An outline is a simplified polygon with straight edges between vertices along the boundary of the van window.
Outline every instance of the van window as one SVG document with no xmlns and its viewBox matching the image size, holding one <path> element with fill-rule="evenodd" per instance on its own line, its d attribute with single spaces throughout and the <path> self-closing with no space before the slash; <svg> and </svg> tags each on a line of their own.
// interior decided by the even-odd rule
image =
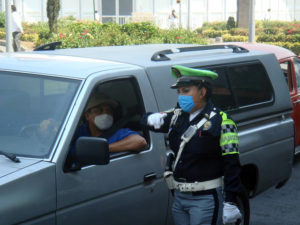
<svg viewBox="0 0 300 225">
<path fill-rule="evenodd" d="M 232 91 L 229 85 L 227 77 L 225 68 L 219 68 L 214 70 L 214 72 L 218 73 L 219 77 L 215 80 L 213 85 L 212 102 L 217 106 L 222 109 L 222 110 L 227 111 L 237 108 L 234 98 L 232 94 Z"/>
<path fill-rule="evenodd" d="M 293 83 L 291 68 L 291 63 L 290 61 L 286 61 L 281 63 L 280 62 L 280 66 L 282 70 L 286 81 L 289 87 L 290 92 L 292 92 L 294 90 Z"/>
<path fill-rule="evenodd" d="M 230 111 L 240 109 L 247 107 L 257 106 L 262 104 L 269 103 L 273 101 L 273 92 L 271 84 L 266 72 L 263 66 L 259 63 L 253 63 L 233 65 L 229 65 L 212 68 L 206 68 L 216 72 L 219 74 L 219 78 L 213 81 L 213 93 L 212 100 L 215 105 L 225 111 Z"/>
<path fill-rule="evenodd" d="M 128 135 L 137 134 L 143 136 L 147 140 L 149 136 L 147 131 L 143 130 L 139 122 L 142 116 L 145 112 L 144 104 L 143 103 L 141 93 L 139 88 L 138 83 L 134 78 L 128 78 L 124 79 L 120 79 L 108 81 L 100 84 L 96 85 L 92 92 L 87 104 L 88 106 L 90 100 L 94 97 L 99 98 L 100 96 L 107 98 L 116 103 L 112 110 L 113 114 L 113 125 L 109 129 L 102 131 L 99 137 L 107 138 L 109 144 L 120 140 L 127 136 L 123 135 Z M 75 151 L 74 144 L 78 137 L 83 136 L 90 136 L 90 131 L 88 121 L 86 120 L 85 113 L 87 112 L 83 112 L 82 119 L 79 124 L 76 132 L 74 137 L 71 151 Z M 132 151 L 120 152 L 111 154 L 111 158 L 114 158 L 124 154 L 128 154 Z"/>
<path fill-rule="evenodd" d="M 296 75 L 297 87 L 299 91 L 300 88 L 300 61 L 299 59 L 295 59 L 294 62 L 295 71 Z"/>
</svg>

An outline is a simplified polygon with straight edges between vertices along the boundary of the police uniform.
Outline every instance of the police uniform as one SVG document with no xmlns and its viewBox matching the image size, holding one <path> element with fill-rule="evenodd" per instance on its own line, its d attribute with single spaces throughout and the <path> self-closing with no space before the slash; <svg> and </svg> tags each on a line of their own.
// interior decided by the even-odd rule
<svg viewBox="0 0 300 225">
<path fill-rule="evenodd" d="M 240 173 L 240 167 L 238 145 L 238 138 L 237 129 L 235 124 L 226 113 L 215 107 L 209 99 L 206 104 L 195 117 L 190 120 L 190 114 L 181 110 L 179 106 L 174 109 L 167 112 L 162 125 L 158 130 L 148 125 L 148 128 L 156 132 L 160 132 L 169 133 L 169 139 L 170 147 L 177 156 L 182 141 L 181 137 L 191 125 L 196 125 L 205 117 L 205 122 L 195 133 L 185 145 L 178 160 L 173 172 L 175 183 L 180 185 L 185 183 L 190 184 L 204 184 L 204 187 L 209 181 L 218 182 L 224 178 L 224 185 L 223 189 L 225 197 L 225 202 L 236 202 L 236 195 L 241 189 L 241 185 L 239 177 Z M 188 224 L 192 225 L 201 224 L 222 224 L 221 219 L 223 204 L 222 184 L 203 189 L 198 185 L 191 186 L 196 190 L 190 189 L 175 188 L 175 192 L 173 208 L 173 216 L 176 224 Z M 194 71 L 178 65 L 179 73 L 184 73 L 193 74 Z M 187 75 L 181 84 L 188 85 L 189 81 L 197 80 L 197 77 L 189 77 L 193 75 Z M 147 117 L 151 114 L 149 113 L 143 117 L 142 123 L 146 125 Z M 181 80 L 177 80 L 177 83 L 171 87 L 177 88 Z M 195 213 L 191 212 L 196 209 Z M 207 78 L 204 82 L 208 82 Z"/>
</svg>

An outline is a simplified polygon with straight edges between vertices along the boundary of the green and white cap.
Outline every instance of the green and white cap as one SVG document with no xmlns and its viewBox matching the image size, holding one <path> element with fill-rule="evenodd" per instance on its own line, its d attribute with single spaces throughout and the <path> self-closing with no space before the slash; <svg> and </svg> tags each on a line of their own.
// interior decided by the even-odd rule
<svg viewBox="0 0 300 225">
<path fill-rule="evenodd" d="M 178 87 L 194 85 L 200 82 L 210 82 L 218 77 L 218 74 L 214 72 L 209 70 L 197 69 L 187 67 L 178 65 L 174 65 L 171 69 L 171 75 L 177 79 L 176 83 L 171 86 L 171 88 L 178 88 Z"/>
</svg>

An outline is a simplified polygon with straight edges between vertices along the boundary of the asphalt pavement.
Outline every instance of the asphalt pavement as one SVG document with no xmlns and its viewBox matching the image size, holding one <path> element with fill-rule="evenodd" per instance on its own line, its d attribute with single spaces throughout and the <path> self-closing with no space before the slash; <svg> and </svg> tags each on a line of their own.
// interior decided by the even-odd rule
<svg viewBox="0 0 300 225">
<path fill-rule="evenodd" d="M 271 188 L 250 200 L 251 214 L 250 225 L 300 225 L 300 155 L 296 155 L 292 175 L 288 182 L 280 189 Z"/>
<path fill-rule="evenodd" d="M 30 47 L 27 46 L 29 42 L 25 42 L 21 41 L 21 50 L 24 51 L 32 51 L 33 48 L 30 44 Z M 0 40 L 0 53 L 2 53 L 6 52 L 6 41 L 4 40 Z M 12 50 L 13 52 L 13 49 Z"/>
</svg>

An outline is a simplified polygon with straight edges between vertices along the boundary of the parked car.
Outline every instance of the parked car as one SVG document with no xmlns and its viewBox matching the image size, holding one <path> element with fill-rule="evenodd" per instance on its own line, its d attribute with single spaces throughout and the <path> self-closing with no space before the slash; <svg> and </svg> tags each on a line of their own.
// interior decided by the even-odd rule
<svg viewBox="0 0 300 225">
<path fill-rule="evenodd" d="M 300 58 L 296 54 L 289 50 L 282 47 L 277 46 L 273 45 L 256 43 L 230 43 L 235 44 L 249 50 L 257 50 L 271 53 L 275 54 L 278 61 L 285 77 L 287 83 L 288 83 L 290 95 L 293 106 L 293 110 L 292 117 L 294 119 L 295 127 L 295 154 L 300 153 Z"/>
<path fill-rule="evenodd" d="M 242 171 L 241 178 L 246 191 L 238 196 L 238 205 L 243 215 L 242 225 L 248 225 L 250 220 L 248 195 L 252 196 L 287 180 L 291 176 L 294 151 L 294 123 L 290 116 L 292 109 L 288 88 L 277 60 L 273 54 L 256 51 L 249 51 L 236 45 L 204 46 L 169 44 L 103 47 L 24 52 L 0 55 L 0 145 L 1 154 L 7 157 L 0 156 L 0 225 L 18 224 L 79 225 L 86 224 L 123 225 L 169 225 L 173 224 L 170 212 L 172 197 L 163 179 L 168 141 L 166 136 L 143 130 L 139 122 L 142 115 L 146 112 L 164 111 L 175 106 L 177 99 L 177 91 L 168 87 L 176 81 L 170 74 L 171 65 L 179 65 L 216 71 L 220 75 L 214 85 L 212 101 L 236 121 L 239 132 Z M 84 110 L 91 96 L 99 91 L 118 101 L 120 105 L 117 123 L 120 127 L 128 127 L 144 136 L 148 144 L 146 148 L 138 153 L 125 152 L 109 155 L 107 142 L 100 138 L 78 138 L 74 153 L 80 155 L 83 162 L 79 168 L 68 167 L 67 157 L 74 142 L 74 136 L 83 119 Z"/>
</svg>

